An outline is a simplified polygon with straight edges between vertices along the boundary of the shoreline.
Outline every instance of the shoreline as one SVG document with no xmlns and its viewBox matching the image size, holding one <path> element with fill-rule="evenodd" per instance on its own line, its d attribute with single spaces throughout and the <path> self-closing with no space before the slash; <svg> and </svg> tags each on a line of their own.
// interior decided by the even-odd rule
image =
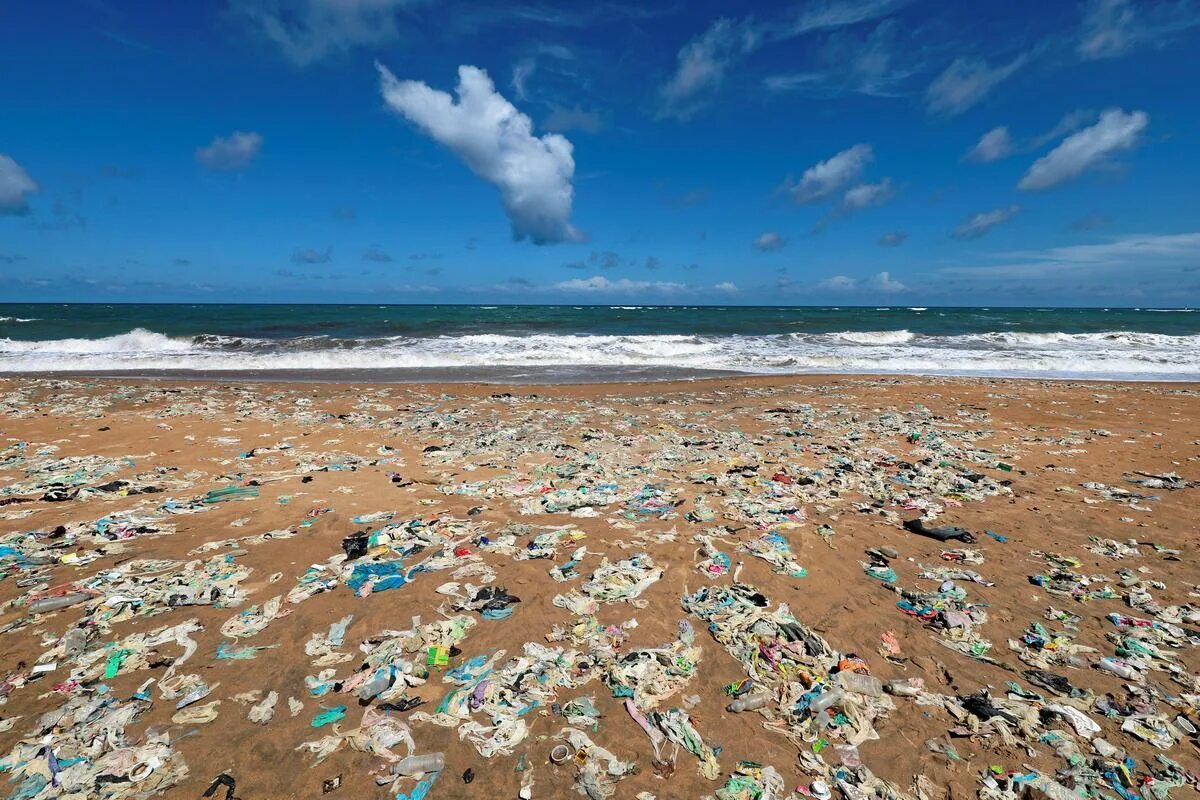
<svg viewBox="0 0 1200 800">
<path fill-rule="evenodd" d="M 537 368 L 494 368 L 489 375 L 478 367 L 438 368 L 294 370 L 127 370 L 20 372 L 0 371 L 0 381 L 145 381 L 157 383 L 177 382 L 188 385 L 214 383 L 306 385 L 336 387 L 359 384 L 386 386 L 539 386 L 546 387 L 702 385 L 722 381 L 774 384 L 780 382 L 808 383 L 833 380 L 878 381 L 1011 381 L 1021 384 L 1078 385 L 1092 387 L 1105 384 L 1156 387 L 1200 387 L 1200 377 L 1175 379 L 1158 376 L 1141 378 L 1127 376 L 1031 375 L 895 372 L 830 372 L 756 373 L 685 368 L 614 368 L 589 366 L 571 370 L 543 369 L 541 374 L 533 374 Z"/>
</svg>

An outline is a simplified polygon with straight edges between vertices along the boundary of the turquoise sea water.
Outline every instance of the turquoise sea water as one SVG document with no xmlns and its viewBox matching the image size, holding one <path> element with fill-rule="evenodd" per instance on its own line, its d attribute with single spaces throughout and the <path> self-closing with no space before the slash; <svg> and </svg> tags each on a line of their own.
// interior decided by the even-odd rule
<svg viewBox="0 0 1200 800">
<path fill-rule="evenodd" d="M 402 380 L 407 371 L 454 370 L 463 377 L 553 377 L 557 374 L 647 377 L 707 372 L 790 373 L 876 372 L 1200 380 L 1200 314 L 1186 309 L 923 308 L 583 306 L 156 305 L 0 304 L 0 372 L 220 372 L 224 373 L 382 371 Z"/>
</svg>

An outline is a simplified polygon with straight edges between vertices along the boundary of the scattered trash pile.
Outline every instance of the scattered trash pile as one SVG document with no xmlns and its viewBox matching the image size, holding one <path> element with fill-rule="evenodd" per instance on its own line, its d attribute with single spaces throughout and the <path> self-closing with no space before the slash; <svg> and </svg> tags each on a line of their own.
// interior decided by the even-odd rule
<svg viewBox="0 0 1200 800">
<path fill-rule="evenodd" d="M 18 799 L 309 796 L 446 797 L 697 797 L 721 800 L 947 800 L 951 797 L 1166 800 L 1200 788 L 1200 581 L 1193 571 L 1195 464 L 1181 459 L 1088 461 L 1089 451 L 1121 437 L 1065 418 L 1031 432 L 1024 389 L 998 382 L 841 379 L 836 385 L 704 384 L 664 394 L 633 388 L 566 395 L 438 393 L 428 389 L 21 382 L 0 389 L 7 438 L 0 459 L 0 734 L 0 796 Z M 137 454 L 114 456 L 118 432 Z M 1193 394 L 1161 395 L 1193 407 Z"/>
</svg>

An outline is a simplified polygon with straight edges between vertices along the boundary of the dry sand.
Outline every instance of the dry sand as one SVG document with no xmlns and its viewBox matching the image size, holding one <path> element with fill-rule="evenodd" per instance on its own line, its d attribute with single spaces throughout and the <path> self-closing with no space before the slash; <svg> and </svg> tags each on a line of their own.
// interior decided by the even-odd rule
<svg viewBox="0 0 1200 800">
<path fill-rule="evenodd" d="M 807 377 L 599 386 L 394 386 L 58 380 L 0 381 L 4 447 L 24 441 L 27 455 L 52 444 L 58 456 L 132 457 L 133 463 L 105 481 L 164 470 L 159 477 L 193 487 L 155 495 L 9 504 L 0 511 L 37 513 L 0 523 L 3 534 L 85 522 L 137 505 L 146 507 L 293 469 L 309 455 L 334 452 L 389 462 L 264 482 L 259 498 L 216 505 L 208 512 L 176 517 L 177 534 L 129 539 L 123 551 L 81 566 L 55 566 L 52 586 L 83 579 L 132 557 L 189 560 L 188 552 L 207 541 L 297 527 L 314 507 L 331 509 L 293 538 L 245 547 L 237 562 L 251 567 L 248 605 L 287 591 L 308 566 L 338 553 L 355 515 L 394 510 L 397 520 L 451 516 L 497 529 L 512 521 L 543 527 L 574 523 L 588 534 L 587 548 L 616 560 L 644 549 L 667 570 L 645 594 L 645 609 L 618 602 L 600 608 L 602 623 L 639 622 L 628 648 L 674 641 L 684 592 L 732 580 L 700 574 L 692 534 L 722 523 L 741 528 L 729 540 L 755 539 L 762 531 L 726 518 L 722 485 L 697 481 L 748 464 L 765 483 L 780 470 L 828 469 L 839 456 L 875 460 L 883 473 L 893 470 L 884 454 L 907 461 L 922 444 L 877 432 L 883 414 L 923 420 L 948 436 L 982 432 L 975 444 L 1015 470 L 975 463 L 980 472 L 1011 483 L 1011 495 L 948 505 L 935 522 L 1006 535 L 1006 544 L 978 536 L 987 561 L 975 568 L 996 586 L 967 585 L 972 599 L 992 604 L 982 635 L 993 643 L 992 657 L 1025 669 L 1006 645 L 1052 605 L 1083 616 L 1077 641 L 1110 654 L 1104 613 L 1134 613 L 1119 600 L 1085 603 L 1051 597 L 1027 580 L 1046 567 L 1030 550 L 1077 555 L 1088 574 L 1143 567 L 1168 588 L 1154 599 L 1182 605 L 1200 576 L 1196 563 L 1198 489 L 1151 491 L 1143 512 L 1080 487 L 1087 480 L 1133 489 L 1121 476 L 1132 470 L 1200 478 L 1200 391 L 1195 386 L 933 378 Z M 195 799 L 221 771 L 236 777 L 240 798 L 319 797 L 323 781 L 341 775 L 342 785 L 327 797 L 392 797 L 368 775 L 380 760 L 345 747 L 317 767 L 295 747 L 324 733 L 308 725 L 320 705 L 306 693 L 304 678 L 320 671 L 303 652 L 306 639 L 352 612 L 345 651 L 384 628 L 406 628 L 413 614 L 431 621 L 446 599 L 432 590 L 450 576 L 433 574 L 398 589 L 359 599 L 343 585 L 301 603 L 244 644 L 277 646 L 248 661 L 216 661 L 221 625 L 239 610 L 191 607 L 131 620 L 114 628 L 112 639 L 197 616 L 199 651 L 184 668 L 219 686 L 220 715 L 208 725 L 172 726 L 173 703 L 160 701 L 125 731 L 132 741 L 148 726 L 168 725 L 191 774 L 166 796 Z M 786 532 L 807 578 L 774 574 L 766 563 L 740 553 L 742 576 L 842 651 L 859 653 L 880 679 L 922 677 L 931 691 L 954 696 L 990 686 L 998 696 L 1016 675 L 944 648 L 920 622 L 897 612 L 895 595 L 859 567 L 865 548 L 888 545 L 902 553 L 894 565 L 903 586 L 937 586 L 917 579 L 918 563 L 939 565 L 940 544 L 913 536 L 879 514 L 855 510 L 866 499 L 851 488 L 839 497 L 806 503 L 806 521 Z M 700 778 L 694 757 L 683 752 L 669 782 L 649 768 L 650 742 L 600 681 L 560 694 L 559 702 L 593 694 L 602 716 L 592 739 L 642 768 L 617 784 L 616 796 L 698 797 L 715 791 L 741 758 L 775 766 L 791 788 L 812 780 L 798 770 L 795 746 L 764 727 L 758 713 L 726 713 L 723 687 L 747 673 L 694 619 L 703 656 L 681 697 L 700 696 L 690 716 L 708 743 L 720 746 L 721 781 Z M 961 797 L 974 795 L 981 769 L 1032 764 L 1050 773 L 1062 764 L 1047 745 L 1033 757 L 992 739 L 954 738 L 962 762 L 952 763 L 924 746 L 956 724 L 944 711 L 897 700 L 897 708 L 876 726 L 881 737 L 860 746 L 863 763 L 907 792 L 919 773 Z M 513 769 L 522 752 L 535 773 L 534 798 L 574 796 L 572 769 L 546 762 L 563 720 L 542 709 L 530 714 L 531 735 L 511 754 L 484 759 L 451 728 L 413 724 L 418 752 L 445 751 L 446 767 L 429 797 L 516 797 L 522 775 Z M 519 498 L 442 493 L 438 487 L 480 481 L 521 482 L 543 480 L 553 468 L 591 456 L 599 472 L 554 481 L 562 487 L 600 480 L 608 465 L 623 465 L 622 492 L 661 481 L 681 504 L 675 518 L 623 523 L 616 503 L 592 518 L 518 514 Z M 573 585 L 551 582 L 546 571 L 568 555 L 562 550 L 550 562 L 484 554 L 503 587 L 522 598 L 510 620 L 481 620 L 461 646 L 464 658 L 502 648 L 512 654 L 574 617 L 550 600 Z M 82 611 L 78 608 L 33 619 L 0 637 L 0 674 L 21 676 Z M 0 740 L 0 755 L 25 735 L 37 715 L 65 701 L 50 685 L 67 677 L 68 664 L 47 677 L 11 691 L 0 717 L 23 716 Z M 1183 550 L 1182 561 L 1165 561 L 1143 544 L 1144 558 L 1119 562 L 1088 552 L 1089 537 L 1138 540 Z M 253 726 L 231 696 L 254 689 L 279 691 L 281 705 L 269 726 Z M 823 424 L 808 435 L 783 436 L 790 417 L 765 411 L 809 403 Z M 0 583 L 1 626 L 29 618 L 13 573 Z M 1119 692 L 1119 679 L 1084 668 L 1070 671 L 1072 682 L 1097 690 Z M 122 699 L 162 669 L 119 674 L 106 684 Z M 1105 722 L 1105 735 L 1144 762 L 1156 752 Z M 894 630 L 907 662 L 893 665 L 877 653 L 883 632 Z M 411 692 L 435 705 L 451 687 L 436 676 Z M 697 525 L 683 518 L 701 494 L 718 516 Z M 1194 743 L 1183 741 L 1169 754 L 1190 770 L 1200 768 Z M 637 547 L 635 535 L 673 530 L 675 542 Z M 356 697 L 325 698 L 350 707 L 343 731 L 362 716 Z M 294 447 L 238 460 L 239 453 L 287 440 Z M 3 487 L 24 478 L 23 464 L 9 462 L 0 476 Z M 285 710 L 287 696 L 303 698 L 305 710 L 293 719 Z M 833 549 L 812 532 L 823 522 L 834 527 Z M 1188 673 L 1200 671 L 1195 649 L 1180 654 Z M 452 462 L 429 446 L 468 450 Z M 581 567 L 585 579 L 600 557 L 590 555 Z M 904 519 L 919 513 L 888 505 Z"/>
</svg>

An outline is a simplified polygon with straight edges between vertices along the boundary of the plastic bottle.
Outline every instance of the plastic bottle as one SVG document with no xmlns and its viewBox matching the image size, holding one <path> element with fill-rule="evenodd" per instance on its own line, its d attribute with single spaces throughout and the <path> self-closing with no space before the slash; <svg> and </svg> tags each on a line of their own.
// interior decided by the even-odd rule
<svg viewBox="0 0 1200 800">
<path fill-rule="evenodd" d="M 28 605 L 29 612 L 37 614 L 50 612 L 66 608 L 91 599 L 92 595 L 85 592 L 73 592 L 59 596 L 38 598 Z"/>
<path fill-rule="evenodd" d="M 810 703 L 809 708 L 814 715 L 819 715 L 829 708 L 839 704 L 844 698 L 844 693 L 840 688 L 827 691 Z"/>
<path fill-rule="evenodd" d="M 407 776 L 425 773 L 441 771 L 444 767 L 444 753 L 439 752 L 430 754 L 409 756 L 396 763 L 392 769 L 393 773 Z"/>
<path fill-rule="evenodd" d="M 358 697 L 363 700 L 369 700 L 387 690 L 392 685 L 393 677 L 391 666 L 377 669 L 371 680 L 360 686 L 357 693 Z"/>
<path fill-rule="evenodd" d="M 1094 666 L 1099 670 L 1106 671 L 1124 678 L 1131 680 L 1139 680 L 1141 677 L 1140 673 L 1131 665 L 1121 660 L 1109 657 L 1105 657 L 1100 659 Z"/>
<path fill-rule="evenodd" d="M 906 697 L 914 697 L 919 695 L 924 688 L 919 679 L 898 680 L 891 681 L 884 687 L 888 694 Z"/>
<path fill-rule="evenodd" d="M 767 693 L 759 694 L 738 698 L 726 706 L 728 712 L 735 712 L 752 711 L 763 707 L 770 701 L 771 695 Z"/>
<path fill-rule="evenodd" d="M 872 697 L 879 697 L 883 691 L 882 683 L 879 679 L 872 676 L 851 672 L 839 672 L 837 678 L 839 685 L 846 691 Z"/>
</svg>

